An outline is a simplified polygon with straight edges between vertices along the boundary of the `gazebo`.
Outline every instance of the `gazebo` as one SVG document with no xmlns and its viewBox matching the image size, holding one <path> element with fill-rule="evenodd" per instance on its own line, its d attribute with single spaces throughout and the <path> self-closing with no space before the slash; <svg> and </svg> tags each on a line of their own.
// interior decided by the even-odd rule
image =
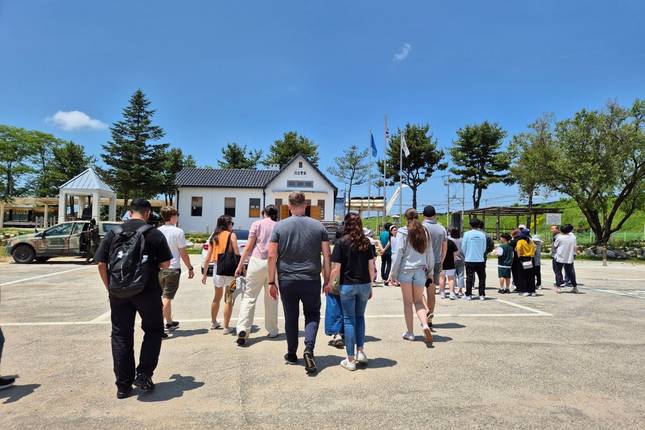
<svg viewBox="0 0 645 430">
<path fill-rule="evenodd" d="M 66 222 L 67 197 L 78 197 L 81 215 L 83 213 L 83 209 L 88 206 L 88 197 L 91 197 L 91 217 L 97 221 L 100 221 L 100 214 L 101 198 L 107 198 L 109 203 L 109 212 L 108 221 L 116 221 L 116 193 L 107 185 L 102 181 L 93 169 L 89 168 L 64 184 L 60 187 L 59 202 L 58 223 Z"/>
<path fill-rule="evenodd" d="M 452 214 L 452 221 L 453 225 L 460 225 L 464 215 L 468 215 L 469 221 L 473 217 L 480 217 L 482 221 L 486 222 L 486 216 L 495 218 L 495 230 L 496 238 L 499 238 L 500 232 L 500 218 L 503 216 L 515 216 L 515 226 L 520 225 L 520 217 L 529 216 L 533 217 L 532 228 L 535 234 L 537 231 L 537 215 L 560 214 L 564 211 L 560 208 L 544 207 L 511 206 L 507 207 L 497 206 L 493 207 L 466 210 L 462 212 L 458 211 Z"/>
</svg>

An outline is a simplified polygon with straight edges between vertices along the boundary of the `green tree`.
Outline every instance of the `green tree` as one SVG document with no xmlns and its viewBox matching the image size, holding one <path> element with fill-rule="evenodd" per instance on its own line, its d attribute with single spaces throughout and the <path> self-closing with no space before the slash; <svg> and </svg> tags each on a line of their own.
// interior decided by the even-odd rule
<svg viewBox="0 0 645 430">
<path fill-rule="evenodd" d="M 506 182 L 510 160 L 509 154 L 501 150 L 502 143 L 507 134 L 499 125 L 485 121 L 481 124 L 475 125 L 469 125 L 457 131 L 457 138 L 450 150 L 452 162 L 455 166 L 450 169 L 451 173 L 457 175 L 459 180 L 473 185 L 472 199 L 474 208 L 479 208 L 483 190 L 493 183 Z"/>
<path fill-rule="evenodd" d="M 3 179 L 0 185 L 1 198 L 5 201 L 9 201 L 14 197 L 23 194 L 28 187 L 21 187 L 22 182 L 30 174 L 35 172 L 29 160 L 34 154 L 33 146 L 31 143 L 30 131 L 21 128 L 5 125 L 0 125 L 0 175 Z"/>
<path fill-rule="evenodd" d="M 104 162 L 108 166 L 105 170 L 101 170 L 102 175 L 115 189 L 124 200 L 124 205 L 127 206 L 130 197 L 139 197 L 150 198 L 162 192 L 164 164 L 166 160 L 165 152 L 168 144 L 152 144 L 165 136 L 163 128 L 152 124 L 152 119 L 156 111 L 149 108 L 150 102 L 141 90 L 137 90 L 129 100 L 129 105 L 123 109 L 123 119 L 114 123 L 111 127 L 112 140 L 103 146 L 104 152 L 101 156 Z"/>
<path fill-rule="evenodd" d="M 645 207 L 645 100 L 636 99 L 631 107 L 625 108 L 610 102 L 603 110 L 595 111 L 582 110 L 572 118 L 558 122 L 555 129 L 555 140 L 549 164 L 543 170 L 545 182 L 550 189 L 568 195 L 576 201 L 595 235 L 596 245 L 606 245 L 612 233 L 620 230 L 623 225 L 637 210 Z"/>
<path fill-rule="evenodd" d="M 335 165 L 328 168 L 327 171 L 345 185 L 347 192 L 347 201 L 351 202 L 352 190 L 354 186 L 362 185 L 368 181 L 369 165 L 366 161 L 368 157 L 368 150 L 360 151 L 356 145 L 353 145 L 344 151 L 343 155 L 339 157 L 335 157 Z M 349 212 L 349 205 L 347 209 Z"/>
<path fill-rule="evenodd" d="M 222 150 L 222 154 L 223 160 L 219 160 L 218 164 L 221 169 L 256 169 L 259 161 L 262 157 L 262 150 L 247 150 L 247 145 L 241 146 L 236 143 L 228 143 Z"/>
<path fill-rule="evenodd" d="M 391 138 L 390 144 L 386 151 L 387 160 L 385 171 L 389 186 L 399 183 L 401 177 L 399 173 L 401 144 L 401 134 L 404 134 L 407 146 L 410 152 L 409 156 L 403 157 L 402 174 L 402 182 L 411 188 L 413 195 L 412 206 L 417 209 L 417 195 L 419 187 L 429 179 L 435 171 L 447 169 L 447 164 L 443 162 L 444 152 L 437 148 L 437 140 L 430 132 L 430 125 L 416 125 L 406 124 L 405 130 L 399 130 Z M 378 162 L 379 172 L 383 172 L 383 161 Z"/>
<path fill-rule="evenodd" d="M 319 162 L 318 145 L 307 138 L 294 131 L 285 132 L 282 139 L 278 139 L 271 145 L 268 156 L 263 162 L 264 165 L 269 165 L 276 164 L 282 167 L 300 152 L 313 164 L 317 167 Z"/>
<path fill-rule="evenodd" d="M 163 181 L 162 190 L 166 205 L 173 205 L 173 198 L 177 190 L 175 182 L 178 173 L 185 168 L 195 168 L 196 164 L 195 161 L 191 155 L 184 155 L 182 150 L 178 148 L 172 148 L 166 152 L 163 173 Z"/>
<path fill-rule="evenodd" d="M 87 169 L 94 166 L 96 160 L 94 156 L 87 155 L 83 146 L 70 141 L 63 141 L 53 149 L 53 158 L 51 162 L 51 178 L 56 188 Z"/>
<path fill-rule="evenodd" d="M 517 184 L 521 193 L 527 200 L 529 210 L 533 208 L 533 198 L 541 193 L 547 193 L 543 170 L 552 160 L 553 154 L 553 143 L 554 121 L 552 115 L 545 115 L 529 125 L 530 130 L 514 136 L 509 147 L 509 153 L 511 158 L 510 173 L 510 180 Z M 528 228 L 532 227 L 530 214 L 526 221 Z"/>
<path fill-rule="evenodd" d="M 40 197 L 57 196 L 58 190 L 54 177 L 54 173 L 52 167 L 53 156 L 55 149 L 61 145 L 61 141 L 52 135 L 38 131 L 29 131 L 28 134 L 29 143 L 32 153 L 30 160 L 34 166 L 35 177 L 30 190 L 35 196 Z"/>
</svg>

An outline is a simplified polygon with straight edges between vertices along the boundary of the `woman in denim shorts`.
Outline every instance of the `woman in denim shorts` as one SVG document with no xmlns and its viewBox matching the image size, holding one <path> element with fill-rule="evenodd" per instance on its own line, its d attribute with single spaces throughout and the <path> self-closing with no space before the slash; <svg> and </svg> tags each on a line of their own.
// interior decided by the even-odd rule
<svg viewBox="0 0 645 430">
<path fill-rule="evenodd" d="M 404 213 L 408 225 L 398 230 L 397 246 L 391 272 L 391 282 L 400 282 L 404 305 L 404 312 L 407 330 L 402 336 L 405 340 L 414 340 L 412 306 L 414 306 L 418 317 L 423 327 L 426 342 L 432 345 L 432 335 L 428 323 L 426 306 L 424 300 L 424 290 L 429 268 L 434 267 L 434 260 L 430 242 L 426 230 L 418 220 L 419 216 L 415 209 L 409 209 Z"/>
</svg>

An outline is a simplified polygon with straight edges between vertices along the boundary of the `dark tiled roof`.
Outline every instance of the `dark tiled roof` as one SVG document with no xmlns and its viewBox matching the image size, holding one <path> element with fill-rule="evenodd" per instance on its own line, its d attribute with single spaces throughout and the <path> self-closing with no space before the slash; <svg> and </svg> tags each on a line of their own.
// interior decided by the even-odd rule
<svg viewBox="0 0 645 430">
<path fill-rule="evenodd" d="M 184 169 L 176 176 L 176 185 L 180 187 L 211 187 L 234 188 L 263 188 L 281 172 L 277 171 L 242 169 Z"/>
</svg>

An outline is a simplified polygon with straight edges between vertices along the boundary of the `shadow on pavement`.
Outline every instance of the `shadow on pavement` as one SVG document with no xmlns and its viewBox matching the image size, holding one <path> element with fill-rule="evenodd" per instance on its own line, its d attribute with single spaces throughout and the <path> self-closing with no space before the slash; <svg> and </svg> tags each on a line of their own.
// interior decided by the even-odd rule
<svg viewBox="0 0 645 430">
<path fill-rule="evenodd" d="M 158 402 L 170 400 L 176 398 L 183 397 L 184 392 L 197 389 L 203 386 L 205 382 L 197 382 L 193 376 L 183 376 L 178 374 L 174 374 L 169 378 L 172 381 L 157 383 L 154 391 L 147 393 L 140 393 L 138 396 L 138 400 L 145 402 Z"/>
<path fill-rule="evenodd" d="M 357 367 L 360 369 L 372 369 L 387 368 L 396 366 L 398 363 L 397 361 L 386 358 L 374 358 L 369 360 L 367 365 L 358 365 Z"/>
<path fill-rule="evenodd" d="M 200 329 L 186 330 L 178 329 L 172 332 L 170 336 L 166 339 L 163 341 L 167 341 L 175 338 L 188 337 L 196 335 L 206 334 L 210 332 L 209 331 L 208 329 L 202 328 L 204 329 Z"/>
<path fill-rule="evenodd" d="M 37 389 L 42 385 L 39 384 L 29 384 L 25 385 L 15 385 L 11 387 L 4 390 L 0 391 L 0 399 L 5 399 L 2 403 L 4 404 L 13 403 L 33 393 Z"/>
<path fill-rule="evenodd" d="M 365 338 L 365 342 L 378 342 L 382 340 L 383 339 L 372 336 L 366 335 Z"/>
<path fill-rule="evenodd" d="M 452 323 L 433 323 L 432 328 L 435 329 L 451 329 L 460 328 L 464 328 L 467 326 L 458 323 L 454 323 L 450 322 Z"/>
</svg>

